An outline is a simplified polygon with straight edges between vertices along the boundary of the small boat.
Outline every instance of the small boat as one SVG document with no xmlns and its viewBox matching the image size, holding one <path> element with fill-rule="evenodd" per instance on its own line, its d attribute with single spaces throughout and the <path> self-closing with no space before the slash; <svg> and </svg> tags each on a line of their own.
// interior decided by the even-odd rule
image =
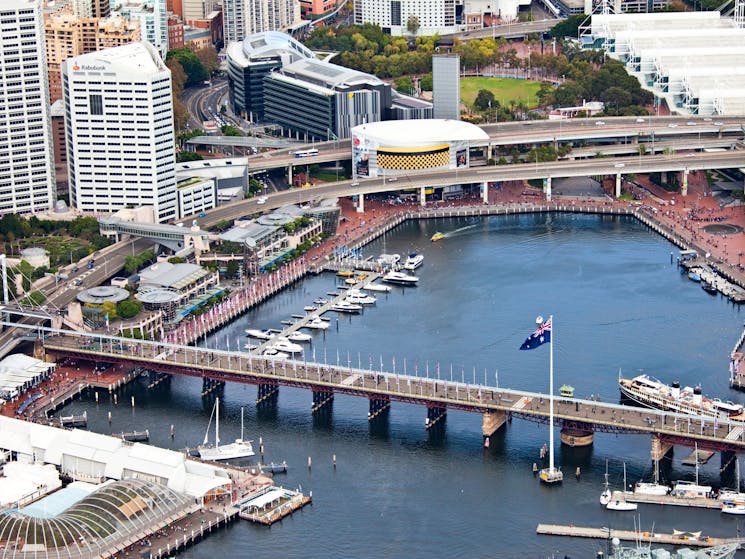
<svg viewBox="0 0 745 559">
<path fill-rule="evenodd" d="M 354 276 L 355 274 L 354 270 L 346 269 L 342 269 L 338 271 L 336 275 L 339 277 L 344 278 L 350 278 Z"/>
<path fill-rule="evenodd" d="M 316 306 L 310 305 L 306 305 L 303 310 L 307 312 L 313 312 L 317 310 L 318 309 Z"/>
<path fill-rule="evenodd" d="M 711 283 L 707 281 L 703 280 L 701 282 L 701 286 L 703 290 L 710 294 L 715 295 L 718 293 L 718 289 Z"/>
<path fill-rule="evenodd" d="M 277 350 L 277 351 L 291 354 L 303 352 L 303 348 L 301 345 L 291 342 L 285 337 L 279 336 L 275 336 L 270 342 L 268 347 L 270 347 Z"/>
<path fill-rule="evenodd" d="M 414 270 L 422 265 L 424 259 L 423 255 L 415 253 L 411 253 L 404 264 L 403 268 L 407 270 Z"/>
<path fill-rule="evenodd" d="M 362 305 L 352 303 L 342 300 L 331 306 L 331 310 L 338 312 L 355 314 L 361 312 L 362 308 Z"/>
<path fill-rule="evenodd" d="M 385 274 L 382 278 L 382 282 L 392 283 L 400 285 L 411 286 L 416 285 L 419 279 L 418 277 L 411 275 L 406 274 L 401 272 L 392 271 Z"/>
<path fill-rule="evenodd" d="M 198 447 L 199 457 L 203 460 L 217 461 L 244 458 L 254 456 L 254 452 L 250 441 L 245 441 L 243 437 L 243 407 L 241 410 L 241 438 L 235 440 L 235 442 L 224 445 L 220 445 L 219 432 L 219 398 L 216 398 L 203 444 Z M 208 445 L 209 431 L 213 415 L 215 419 L 215 445 Z"/>
<path fill-rule="evenodd" d="M 357 280 L 354 278 L 347 278 L 346 280 L 345 278 L 345 283 L 349 285 L 353 285 L 357 283 Z"/>
<path fill-rule="evenodd" d="M 400 255 L 395 253 L 393 254 L 382 254 L 375 260 L 379 265 L 387 267 L 392 267 L 396 265 L 400 260 Z"/>
<path fill-rule="evenodd" d="M 722 503 L 721 512 L 725 514 L 738 515 L 745 515 L 745 501 L 726 501 Z"/>
<path fill-rule="evenodd" d="M 438 241 L 444 238 L 445 237 L 443 233 L 439 232 L 437 232 L 431 237 L 431 241 L 434 242 Z"/>
<path fill-rule="evenodd" d="M 313 340 L 311 335 L 295 331 L 287 335 L 287 339 L 292 342 L 309 342 Z"/>
<path fill-rule="evenodd" d="M 745 493 L 740 492 L 740 476 L 739 459 L 736 459 L 736 489 L 720 489 L 717 499 L 722 501 L 721 512 L 725 514 L 740 515 L 745 515 Z"/>
<path fill-rule="evenodd" d="M 305 328 L 312 329 L 325 330 L 329 328 L 329 322 L 325 321 L 318 317 L 314 317 L 314 318 L 303 326 Z"/>
<path fill-rule="evenodd" d="M 361 288 L 368 291 L 379 292 L 389 292 L 393 289 L 389 286 L 379 284 L 371 283 Z"/>
<path fill-rule="evenodd" d="M 670 491 L 670 488 L 666 485 L 659 483 L 659 463 L 654 461 L 654 482 L 637 482 L 634 486 L 633 490 L 635 494 L 659 496 L 667 495 Z"/>
<path fill-rule="evenodd" d="M 248 337 L 264 340 L 269 340 L 272 335 L 272 332 L 268 330 L 246 329 L 245 331 Z"/>
<path fill-rule="evenodd" d="M 293 320 L 287 319 L 285 320 L 280 320 L 281 324 L 288 326 L 295 324 L 295 321 Z"/>
<path fill-rule="evenodd" d="M 612 493 L 609 486 L 608 475 L 608 462 L 606 459 L 606 470 L 604 476 L 604 490 L 601 494 L 599 501 L 601 505 L 607 506 L 610 502 L 612 498 Z"/>
<path fill-rule="evenodd" d="M 693 281 L 696 282 L 701 282 L 701 278 L 700 273 L 696 270 L 690 270 L 688 273 L 688 278 Z"/>
<path fill-rule="evenodd" d="M 278 351 L 275 347 L 266 347 L 263 352 L 262 355 L 279 359 L 288 359 L 290 354 Z"/>
<path fill-rule="evenodd" d="M 323 305 L 328 303 L 328 300 L 323 298 L 318 298 L 314 300 L 313 303 L 317 305 Z"/>
<path fill-rule="evenodd" d="M 570 385 L 565 384 L 560 387 L 559 392 L 561 396 L 566 397 L 574 397 L 574 389 L 575 388 Z"/>
<path fill-rule="evenodd" d="M 350 303 L 361 305 L 372 305 L 376 303 L 377 299 L 373 296 L 364 294 L 358 290 L 350 290 L 347 295 L 346 300 Z"/>
<path fill-rule="evenodd" d="M 627 491 L 626 468 L 624 461 L 623 470 L 623 477 L 624 487 L 622 492 L 620 492 L 624 497 L 624 499 L 617 498 L 611 498 L 606 505 L 607 510 L 626 511 L 637 510 L 638 506 L 636 503 L 628 502 L 625 499 L 625 495 L 630 493 Z M 619 491 L 615 494 L 618 495 Z"/>
</svg>

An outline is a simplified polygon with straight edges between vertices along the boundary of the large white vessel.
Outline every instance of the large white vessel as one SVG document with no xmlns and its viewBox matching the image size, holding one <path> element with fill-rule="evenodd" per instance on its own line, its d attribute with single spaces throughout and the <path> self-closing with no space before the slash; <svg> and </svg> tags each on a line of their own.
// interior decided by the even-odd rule
<svg viewBox="0 0 745 559">
<path fill-rule="evenodd" d="M 241 409 L 241 438 L 236 440 L 232 443 L 224 445 L 220 445 L 219 432 L 219 398 L 216 398 L 208 426 L 203 443 L 197 448 L 199 455 L 202 460 L 216 461 L 247 458 L 255 455 L 250 441 L 243 440 L 243 409 Z M 213 415 L 215 418 L 215 445 L 209 445 L 209 430 Z"/>
<path fill-rule="evenodd" d="M 353 304 L 362 305 L 372 305 L 376 303 L 377 299 L 373 296 L 362 293 L 360 290 L 354 289 L 350 289 L 347 294 L 346 301 Z"/>
<path fill-rule="evenodd" d="M 677 381 L 669 385 L 647 375 L 640 375 L 631 379 L 619 378 L 619 387 L 623 396 L 647 407 L 687 414 L 698 415 L 721 418 L 729 418 L 739 420 L 745 420 L 745 410 L 742 405 L 710 399 L 703 396 L 700 387 L 691 388 L 687 387 L 681 388 Z"/>
<path fill-rule="evenodd" d="M 326 321 L 316 316 L 308 322 L 303 326 L 304 328 L 320 330 L 325 330 L 329 328 L 329 322 Z"/>
<path fill-rule="evenodd" d="M 407 270 L 414 270 L 421 266 L 423 262 L 424 258 L 422 254 L 411 253 L 407 258 L 404 264 L 403 268 Z"/>
<path fill-rule="evenodd" d="M 391 287 L 389 286 L 373 283 L 365 285 L 362 289 L 375 292 L 391 292 Z"/>
<path fill-rule="evenodd" d="M 248 337 L 264 340 L 269 340 L 273 333 L 269 330 L 250 329 L 246 329 L 245 331 Z"/>
<path fill-rule="evenodd" d="M 395 271 L 391 271 L 386 274 L 382 277 L 382 282 L 392 283 L 400 285 L 411 286 L 416 285 L 419 279 L 418 277 L 404 273 Z"/>
<path fill-rule="evenodd" d="M 303 347 L 296 343 L 290 342 L 286 337 L 280 336 L 273 336 L 269 341 L 266 348 L 272 348 L 277 350 L 277 351 L 291 354 L 303 352 Z"/>
<path fill-rule="evenodd" d="M 362 309 L 362 305 L 349 302 L 345 300 L 341 300 L 331 306 L 331 310 L 334 311 L 344 313 L 359 313 Z"/>
</svg>

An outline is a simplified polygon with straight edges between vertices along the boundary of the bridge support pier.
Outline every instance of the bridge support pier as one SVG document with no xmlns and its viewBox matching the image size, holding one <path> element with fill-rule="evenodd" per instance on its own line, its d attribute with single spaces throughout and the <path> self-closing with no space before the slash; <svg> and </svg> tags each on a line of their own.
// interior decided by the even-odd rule
<svg viewBox="0 0 745 559">
<path fill-rule="evenodd" d="M 560 432 L 560 439 L 562 444 L 572 447 L 584 447 L 592 445 L 594 441 L 594 433 L 589 425 L 579 422 L 565 422 Z"/>
<path fill-rule="evenodd" d="M 223 389 L 225 385 L 225 381 L 215 380 L 204 376 L 203 381 L 203 385 L 202 389 L 201 396 L 205 396 L 210 394 L 216 391 Z"/>
<path fill-rule="evenodd" d="M 433 407 L 428 406 L 427 411 L 427 417 L 425 421 L 425 425 L 426 429 L 431 429 L 446 418 L 447 412 L 446 408 L 431 406 Z"/>
<path fill-rule="evenodd" d="M 615 190 L 615 198 L 620 198 L 621 194 L 621 191 L 622 177 L 621 173 L 617 173 L 616 175 Z"/>
<path fill-rule="evenodd" d="M 387 415 L 390 409 L 390 398 L 370 398 L 369 403 L 368 421 L 372 421 L 382 416 Z"/>
<path fill-rule="evenodd" d="M 672 453 L 673 445 L 670 443 L 663 442 L 658 436 L 652 436 L 651 453 L 651 457 L 654 462 L 659 462 L 667 456 Z"/>
<path fill-rule="evenodd" d="M 334 393 L 330 391 L 313 390 L 313 401 L 311 411 L 315 413 L 321 410 L 330 405 L 333 401 Z"/>
<path fill-rule="evenodd" d="M 420 206 L 425 207 L 426 205 L 426 191 L 425 187 L 421 187 L 420 190 L 420 197 L 419 195 L 420 201 Z"/>
<path fill-rule="evenodd" d="M 156 387 L 162 383 L 167 382 L 172 378 L 169 374 L 150 371 L 148 373 L 148 390 Z"/>
<path fill-rule="evenodd" d="M 291 188 L 293 184 L 293 165 L 291 164 L 289 165 L 288 166 L 287 172 L 288 180 L 288 184 L 289 184 Z"/>
<path fill-rule="evenodd" d="M 489 440 L 505 423 L 507 419 L 506 411 L 496 411 L 494 412 L 487 412 L 482 415 L 482 433 L 484 440 L 484 446 L 489 446 Z"/>
<path fill-rule="evenodd" d="M 489 183 L 490 182 L 486 181 L 482 183 L 482 201 L 484 204 L 488 204 L 489 200 Z"/>
<path fill-rule="evenodd" d="M 271 400 L 276 400 L 277 396 L 278 396 L 279 386 L 275 384 L 259 384 L 258 387 L 256 400 L 255 402 L 257 406 L 263 403 L 267 402 Z"/>
<path fill-rule="evenodd" d="M 683 196 L 687 196 L 688 190 L 688 176 L 689 172 L 687 168 L 682 171 L 681 190 L 681 195 Z"/>
<path fill-rule="evenodd" d="M 364 208 L 364 194 L 358 194 L 357 197 L 357 204 L 356 211 L 359 213 L 364 213 L 365 209 Z"/>
<path fill-rule="evenodd" d="M 544 179 L 544 185 L 543 190 L 546 197 L 546 200 L 550 202 L 551 201 L 552 193 L 552 181 L 551 177 L 548 177 Z"/>
<path fill-rule="evenodd" d="M 720 474 L 724 474 L 732 471 L 735 465 L 737 458 L 737 454 L 733 451 L 720 451 Z"/>
</svg>

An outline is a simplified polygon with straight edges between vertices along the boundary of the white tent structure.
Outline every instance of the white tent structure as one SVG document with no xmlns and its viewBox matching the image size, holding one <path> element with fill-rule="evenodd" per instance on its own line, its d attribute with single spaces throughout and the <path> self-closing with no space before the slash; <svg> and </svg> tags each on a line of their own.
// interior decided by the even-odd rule
<svg viewBox="0 0 745 559">
<path fill-rule="evenodd" d="M 131 444 L 114 437 L 78 430 L 69 430 L 37 424 L 0 416 L 0 449 L 10 451 L 19 462 L 52 464 L 58 468 L 61 474 L 77 480 L 98 483 L 108 480 L 142 479 L 161 484 L 179 494 L 201 500 L 210 493 L 230 491 L 232 481 L 227 470 L 219 467 L 187 459 L 182 453 L 139 443 Z"/>
<path fill-rule="evenodd" d="M 7 400 L 13 399 L 29 388 L 37 384 L 49 376 L 55 367 L 55 363 L 48 363 L 24 354 L 13 354 L 6 357 L 0 361 L 0 398 Z"/>
<path fill-rule="evenodd" d="M 682 12 L 603 14 L 593 15 L 589 26 L 580 37 L 584 48 L 604 48 L 609 56 L 623 62 L 628 72 L 638 78 L 643 87 L 665 101 L 672 111 L 684 115 L 745 115 L 745 29 L 737 25 L 735 19 L 722 17 L 719 12 Z"/>
</svg>

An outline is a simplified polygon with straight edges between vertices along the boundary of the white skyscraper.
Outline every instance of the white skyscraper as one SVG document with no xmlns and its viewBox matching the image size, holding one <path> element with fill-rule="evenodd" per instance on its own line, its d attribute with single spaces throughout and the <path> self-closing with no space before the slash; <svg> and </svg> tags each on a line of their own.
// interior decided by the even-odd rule
<svg viewBox="0 0 745 559">
<path fill-rule="evenodd" d="M 300 3 L 294 0 L 223 0 L 223 20 L 225 44 L 240 41 L 253 34 L 269 31 L 285 31 L 292 30 L 301 22 Z"/>
<path fill-rule="evenodd" d="M 155 222 L 164 222 L 177 218 L 173 106 L 171 95 L 171 74 L 153 46 L 144 41 L 70 58 L 63 63 L 63 97 L 65 102 L 70 194 L 70 205 L 84 212 L 113 212 L 129 206 L 153 205 Z"/>
<path fill-rule="evenodd" d="M 36 0 L 0 0 L 0 139 L 0 199 L 0 214 L 17 213 L 28 213 L 50 209 L 55 201 L 55 178 L 52 160 L 51 127 L 48 98 L 48 88 L 45 57 L 44 32 L 41 3 Z"/>
</svg>

